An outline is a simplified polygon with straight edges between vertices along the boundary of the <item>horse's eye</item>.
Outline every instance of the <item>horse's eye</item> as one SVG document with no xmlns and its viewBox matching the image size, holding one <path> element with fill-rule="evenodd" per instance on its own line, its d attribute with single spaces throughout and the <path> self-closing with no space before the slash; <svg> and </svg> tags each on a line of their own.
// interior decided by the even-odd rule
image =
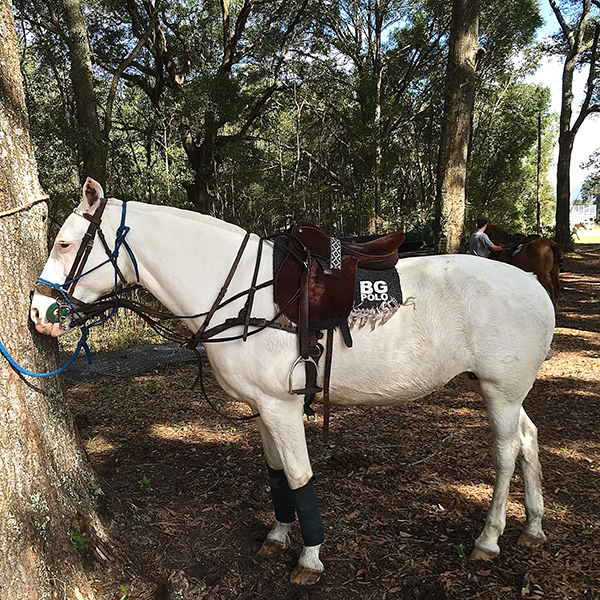
<svg viewBox="0 0 600 600">
<path fill-rule="evenodd" d="M 65 250 L 69 248 L 70 247 L 70 243 L 66 242 L 59 242 L 59 246 L 60 248 Z"/>
</svg>

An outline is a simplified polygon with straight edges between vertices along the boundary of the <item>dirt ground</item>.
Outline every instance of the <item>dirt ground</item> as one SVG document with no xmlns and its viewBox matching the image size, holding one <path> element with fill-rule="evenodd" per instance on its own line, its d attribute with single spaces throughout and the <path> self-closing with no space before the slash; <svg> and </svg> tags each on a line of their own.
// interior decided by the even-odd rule
<svg viewBox="0 0 600 600">
<path fill-rule="evenodd" d="M 256 554 L 272 522 L 266 472 L 259 436 L 253 424 L 229 421 L 215 414 L 190 387 L 196 375 L 194 364 L 170 367 L 127 379 L 112 379 L 69 386 L 68 396 L 88 452 L 111 497 L 114 556 L 122 575 L 97 585 L 98 597 L 121 599 L 304 599 L 308 600 L 485 598 L 490 599 L 600 599 L 600 443 L 598 434 L 600 405 L 600 246 L 582 246 L 566 257 L 552 358 L 545 363 L 524 406 L 539 429 L 540 456 L 544 472 L 545 528 L 549 543 L 535 550 L 515 545 L 524 520 L 522 479 L 518 471 L 513 478 L 505 532 L 500 541 L 501 555 L 493 562 L 468 561 L 468 556 L 484 522 L 494 484 L 489 428 L 481 399 L 457 380 L 420 401 L 388 409 L 333 409 L 330 442 L 321 442 L 321 417 L 306 426 L 326 535 L 321 554 L 326 570 L 319 585 L 305 589 L 289 584 L 289 576 L 302 547 L 298 529 L 293 529 L 293 547 L 278 559 L 260 560 Z M 246 414 L 246 408 L 229 402 L 222 407 L 232 414 Z M 224 396 L 209 376 L 206 383 L 212 397 Z"/>
</svg>

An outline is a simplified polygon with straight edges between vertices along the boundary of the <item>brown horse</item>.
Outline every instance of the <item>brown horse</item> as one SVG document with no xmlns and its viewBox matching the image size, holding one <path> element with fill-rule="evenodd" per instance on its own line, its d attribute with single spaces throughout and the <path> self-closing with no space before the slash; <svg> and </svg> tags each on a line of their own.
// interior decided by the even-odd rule
<svg viewBox="0 0 600 600">
<path fill-rule="evenodd" d="M 493 243 L 507 249 L 496 254 L 492 257 L 520 268 L 525 271 L 535 273 L 541 285 L 546 289 L 556 309 L 558 295 L 560 290 L 559 273 L 562 269 L 562 247 L 552 240 L 535 235 L 525 236 L 521 234 L 511 235 L 495 225 L 488 223 L 486 230 L 487 235 Z"/>
</svg>

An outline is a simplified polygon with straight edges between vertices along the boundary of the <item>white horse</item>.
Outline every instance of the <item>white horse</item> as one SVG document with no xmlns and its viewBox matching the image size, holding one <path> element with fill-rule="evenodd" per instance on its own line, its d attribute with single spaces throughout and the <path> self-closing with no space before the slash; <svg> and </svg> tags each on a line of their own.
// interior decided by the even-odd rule
<svg viewBox="0 0 600 600">
<path fill-rule="evenodd" d="M 536 428 L 521 406 L 550 347 L 554 326 L 554 309 L 547 294 L 533 276 L 506 264 L 465 255 L 406 258 L 397 264 L 406 301 L 386 324 L 353 330 L 354 347 L 348 349 L 336 333 L 330 384 L 331 402 L 343 405 L 388 405 L 423 397 L 458 375 L 471 374 L 471 382 L 484 399 L 491 424 L 496 481 L 491 506 L 482 532 L 475 542 L 472 559 L 491 559 L 499 554 L 498 540 L 505 527 L 505 508 L 516 459 L 520 455 L 525 485 L 526 522 L 519 543 L 533 546 L 546 540 L 542 528 L 543 503 Z M 261 416 L 257 419 L 268 467 L 276 521 L 261 549 L 262 555 L 276 553 L 289 543 L 288 531 L 297 515 L 305 545 L 291 577 L 294 583 L 307 584 L 318 582 L 324 567 L 318 556 L 324 532 L 312 481 L 312 473 L 303 424 L 303 397 L 288 393 L 289 370 L 298 357 L 298 338 L 289 332 L 269 328 L 247 339 L 206 345 L 206 353 L 221 387 L 231 396 L 246 403 Z M 120 252 L 117 265 L 127 282 L 134 282 L 139 268 L 139 282 L 176 315 L 193 315 L 209 310 L 221 289 L 246 233 L 241 228 L 204 215 L 168 207 L 129 202 L 126 213 L 128 252 Z M 101 186 L 88 178 L 79 210 L 68 217 L 60 230 L 41 278 L 56 284 L 64 284 L 89 223 L 81 216 L 94 213 L 103 194 Z M 115 287 L 115 272 L 99 243 L 95 244 L 86 260 L 85 275 L 78 280 L 75 297 L 90 303 Z M 250 288 L 253 277 L 259 238 L 251 235 L 226 297 Z M 39 333 L 57 336 L 64 332 L 64 324 L 49 322 L 47 312 L 56 300 L 38 292 L 32 298 L 31 316 Z M 122 201 L 109 199 L 100 225 L 111 246 L 122 217 Z M 252 316 L 270 318 L 277 314 L 272 287 L 257 291 Z M 271 280 L 273 244 L 266 242 L 260 263 L 259 283 Z M 246 299 L 241 298 L 221 308 L 213 318 L 214 323 L 237 316 Z M 294 370 L 294 388 L 303 386 L 304 369 Z M 203 322 L 201 317 L 185 320 L 190 329 L 195 332 Z"/>
</svg>

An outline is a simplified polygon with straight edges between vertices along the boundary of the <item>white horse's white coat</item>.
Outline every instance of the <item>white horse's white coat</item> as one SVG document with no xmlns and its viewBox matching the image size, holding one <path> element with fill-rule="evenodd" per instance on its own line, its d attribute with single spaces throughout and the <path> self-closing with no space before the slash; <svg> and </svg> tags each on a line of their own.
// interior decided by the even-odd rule
<svg viewBox="0 0 600 600">
<path fill-rule="evenodd" d="M 465 255 L 402 259 L 398 265 L 405 302 L 389 322 L 372 330 L 367 327 L 353 331 L 354 348 L 346 348 L 339 334 L 335 340 L 331 378 L 331 402 L 346 405 L 387 405 L 420 398 L 462 373 L 471 372 L 479 378 L 474 384 L 484 398 L 491 423 L 496 483 L 487 521 L 473 552 L 475 558 L 491 558 L 499 553 L 497 541 L 505 526 L 505 506 L 516 457 L 520 454 L 524 471 L 527 520 L 521 542 L 538 543 L 545 539 L 541 524 L 543 505 L 536 429 L 521 406 L 549 349 L 554 327 L 554 311 L 548 295 L 533 276 L 506 264 Z M 206 216 L 180 210 L 131 202 L 127 206 L 128 243 L 136 256 L 142 284 L 175 314 L 195 314 L 209 309 L 216 298 L 246 232 L 240 228 Z M 215 375 L 226 392 L 260 412 L 259 426 L 267 462 L 274 469 L 283 469 L 292 489 L 305 485 L 312 476 L 303 423 L 303 398 L 288 394 L 288 376 L 299 350 L 295 335 L 269 328 L 247 340 L 205 345 Z M 68 218 L 59 233 L 41 277 L 57 284 L 64 281 L 88 222 L 76 213 Z M 78 282 L 76 297 L 91 302 L 114 287 L 114 269 L 108 264 Z M 252 235 L 227 297 L 250 287 L 259 239 Z M 46 308 L 54 301 L 36 292 L 32 301 L 32 317 L 39 332 L 59 336 L 59 326 L 46 321 Z M 101 226 L 110 243 L 121 217 L 121 201 L 110 199 Z M 276 312 L 271 287 L 257 292 L 252 316 L 270 318 Z M 305 548 L 298 566 L 322 572 L 317 547 Z M 263 252 L 259 282 L 272 279 L 272 245 L 268 242 Z M 218 312 L 211 325 L 237 315 L 245 300 L 239 299 Z M 120 254 L 119 267 L 133 283 L 134 269 L 126 252 Z M 288 527 L 277 523 L 268 538 L 285 544 Z M 100 244 L 95 245 L 85 269 L 106 260 Z M 295 388 L 303 384 L 304 369 L 295 369 Z M 188 323 L 192 331 L 200 327 L 201 318 Z"/>
</svg>

